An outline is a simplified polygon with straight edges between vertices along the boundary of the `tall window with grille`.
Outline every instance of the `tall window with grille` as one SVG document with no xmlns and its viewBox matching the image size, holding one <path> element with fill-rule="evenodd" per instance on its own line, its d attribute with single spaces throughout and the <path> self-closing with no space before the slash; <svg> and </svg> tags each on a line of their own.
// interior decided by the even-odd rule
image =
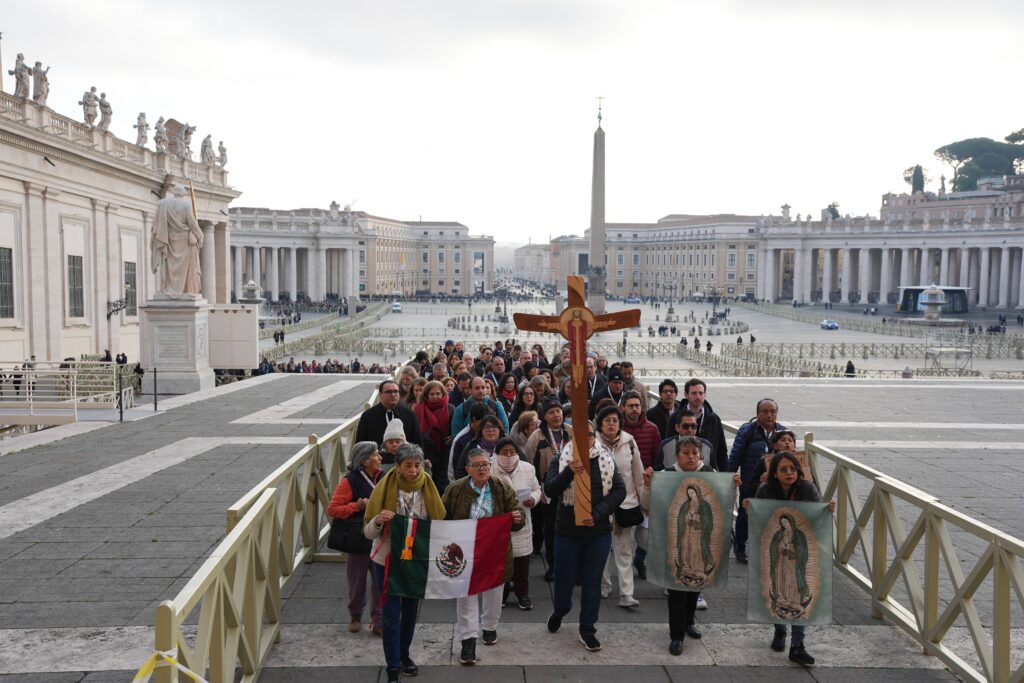
<svg viewBox="0 0 1024 683">
<path fill-rule="evenodd" d="M 68 298 L 68 316 L 74 318 L 81 318 L 85 316 L 84 297 L 84 291 L 83 284 L 84 280 L 83 267 L 83 256 L 68 255 L 67 276 Z"/>
<path fill-rule="evenodd" d="M 125 311 L 125 315 L 134 317 L 138 315 L 137 308 L 137 286 L 136 263 L 132 262 L 124 262 L 124 295 L 126 303 Z"/>
<path fill-rule="evenodd" d="M 13 250 L 10 248 L 0 248 L 0 318 L 14 318 L 15 314 L 14 307 L 13 260 Z"/>
</svg>

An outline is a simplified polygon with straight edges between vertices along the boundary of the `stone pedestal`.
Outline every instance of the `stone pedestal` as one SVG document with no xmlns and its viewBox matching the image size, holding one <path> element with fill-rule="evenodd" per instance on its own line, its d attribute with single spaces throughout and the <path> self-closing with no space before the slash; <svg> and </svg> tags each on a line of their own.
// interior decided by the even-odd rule
<svg viewBox="0 0 1024 683">
<path fill-rule="evenodd" d="M 209 303 L 204 299 L 171 299 L 158 297 L 139 307 L 141 312 L 141 363 L 146 372 L 143 378 L 143 391 L 151 394 L 153 390 L 153 367 L 157 369 L 157 389 L 160 394 L 184 394 L 215 387 L 215 377 L 209 362 Z"/>
</svg>

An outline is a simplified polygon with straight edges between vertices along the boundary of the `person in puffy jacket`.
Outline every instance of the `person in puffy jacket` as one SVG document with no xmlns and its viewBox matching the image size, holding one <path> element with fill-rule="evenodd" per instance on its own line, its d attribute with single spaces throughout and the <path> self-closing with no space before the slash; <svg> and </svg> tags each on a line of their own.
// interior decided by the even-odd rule
<svg viewBox="0 0 1024 683">
<path fill-rule="evenodd" d="M 772 452 L 771 441 L 774 432 L 787 429 L 776 421 L 778 413 L 778 404 L 773 398 L 763 398 L 757 404 L 756 417 L 741 426 L 737 433 L 728 459 L 727 470 L 740 473 L 742 482 L 739 498 L 739 508 L 735 523 L 734 546 L 737 561 L 747 564 L 746 544 L 748 536 L 747 517 L 742 501 L 746 499 L 757 464 L 766 453 Z"/>
</svg>

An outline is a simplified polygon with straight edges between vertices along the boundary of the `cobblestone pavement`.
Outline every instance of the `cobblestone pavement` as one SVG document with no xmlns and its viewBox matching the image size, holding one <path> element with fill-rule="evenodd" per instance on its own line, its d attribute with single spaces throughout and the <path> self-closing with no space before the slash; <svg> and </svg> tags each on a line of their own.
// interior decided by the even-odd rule
<svg viewBox="0 0 1024 683">
<path fill-rule="evenodd" d="M 153 611 L 159 600 L 173 596 L 223 535 L 226 508 L 275 466 L 298 450 L 310 432 L 323 432 L 358 410 L 377 378 L 277 375 L 165 402 L 166 412 L 0 456 L 0 678 L 21 681 L 126 681 L 151 648 Z M 781 680 L 949 681 L 953 678 L 894 627 L 870 618 L 866 596 L 836 572 L 833 624 L 810 630 L 807 647 L 820 661 L 812 671 L 800 670 L 767 649 L 768 626 L 746 624 L 744 602 L 746 567 L 733 563 L 727 590 L 708 594 L 710 609 L 697 615 L 706 637 L 674 659 L 667 652 L 667 610 L 660 589 L 638 581 L 639 609 L 619 609 L 615 593 L 603 603 L 599 631 L 606 649 L 588 656 L 575 641 L 571 614 L 559 634 L 550 637 L 543 625 L 550 608 L 549 586 L 542 579 L 543 563 L 534 557 L 531 583 L 534 611 L 505 608 L 499 645 L 480 649 L 488 680 L 607 680 L 606 666 L 631 665 L 622 672 L 632 680 L 679 681 L 693 674 L 714 681 Z M 1024 473 L 1017 444 L 1024 428 L 1019 409 L 1024 385 L 1007 382 L 934 381 L 918 382 L 710 379 L 707 399 L 727 422 L 739 423 L 753 415 L 755 400 L 770 395 L 780 402 L 780 421 L 856 459 L 939 497 L 942 501 L 997 528 L 1024 538 L 1017 487 Z M 368 633 L 348 634 L 343 565 L 323 562 L 307 566 L 285 589 L 284 632 L 261 681 L 382 680 L 380 642 Z M 424 680 L 460 680 L 474 672 L 452 664 L 453 603 L 424 602 L 415 651 Z M 954 537 L 969 571 L 981 547 L 967 538 Z"/>
</svg>

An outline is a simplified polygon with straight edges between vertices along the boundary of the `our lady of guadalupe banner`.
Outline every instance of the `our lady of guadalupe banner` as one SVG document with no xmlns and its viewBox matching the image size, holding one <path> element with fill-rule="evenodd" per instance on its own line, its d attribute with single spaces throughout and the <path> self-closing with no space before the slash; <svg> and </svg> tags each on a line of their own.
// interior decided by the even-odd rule
<svg viewBox="0 0 1024 683">
<path fill-rule="evenodd" d="M 751 498 L 748 510 L 749 548 L 747 618 L 754 623 L 829 624 L 832 620 L 832 516 L 826 503 L 781 501 Z"/>
<path fill-rule="evenodd" d="M 649 535 L 647 564 L 648 582 L 674 590 L 697 591 L 725 587 L 728 575 L 728 556 L 731 543 L 732 511 L 735 507 L 736 489 L 731 473 L 658 471 L 652 476 L 649 522 Z"/>
</svg>

